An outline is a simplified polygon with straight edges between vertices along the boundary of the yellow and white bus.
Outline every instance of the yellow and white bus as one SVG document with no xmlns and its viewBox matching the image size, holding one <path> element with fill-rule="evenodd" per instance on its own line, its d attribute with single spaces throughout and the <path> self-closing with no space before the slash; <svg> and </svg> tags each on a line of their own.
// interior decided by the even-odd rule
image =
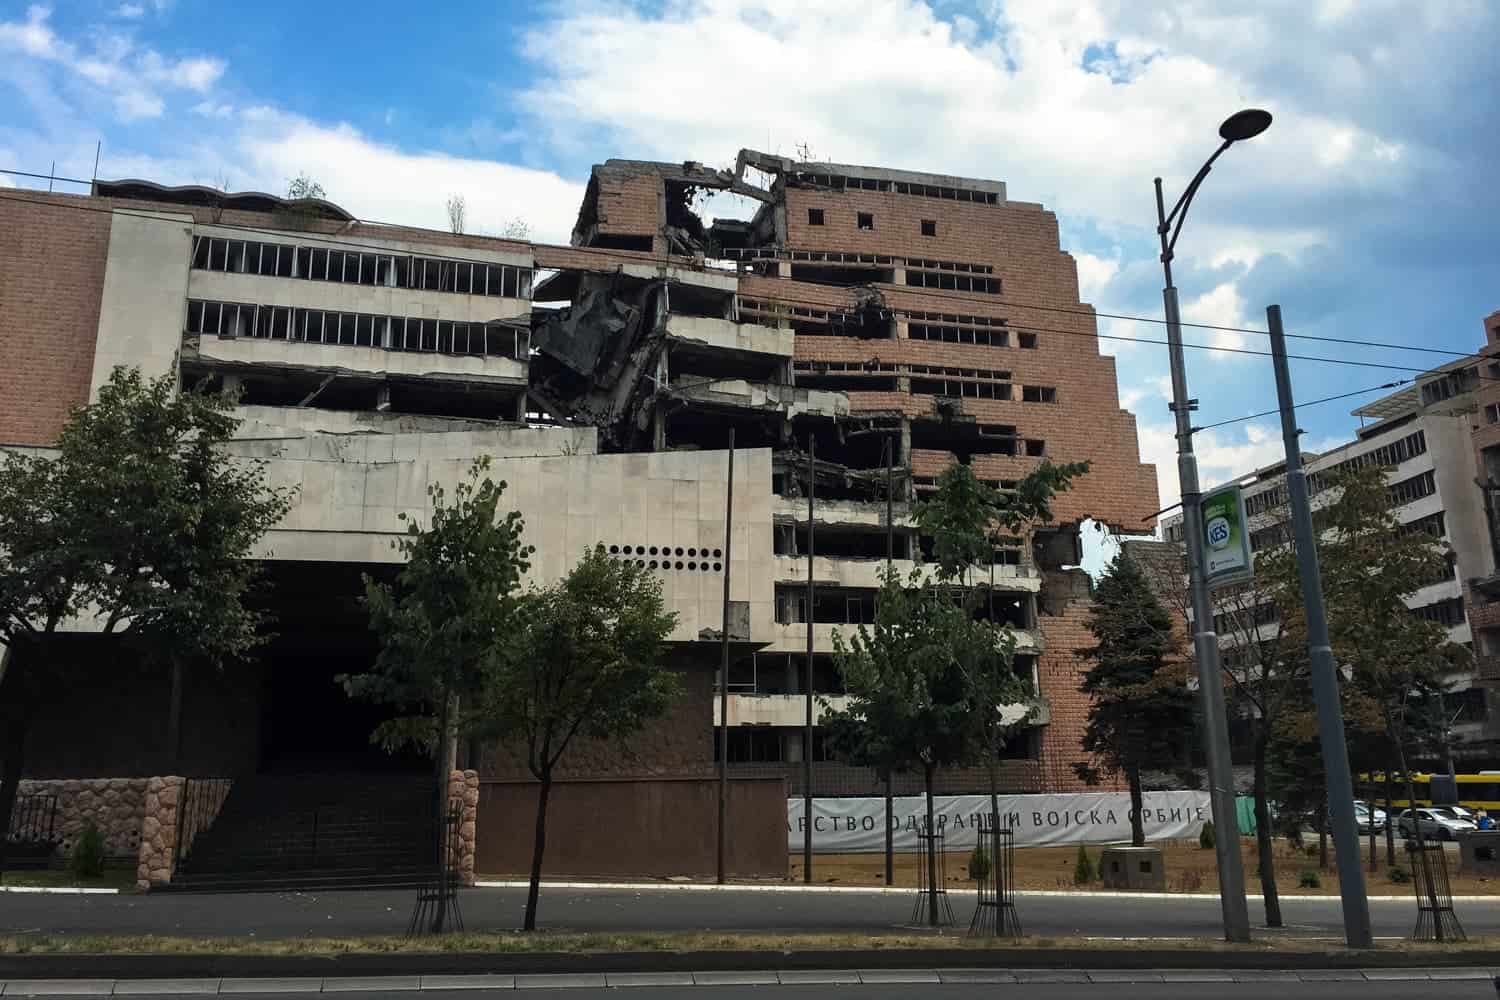
<svg viewBox="0 0 1500 1000">
<path fill-rule="evenodd" d="M 1483 809 L 1491 814 L 1500 813 L 1500 771 L 1483 771 L 1476 774 L 1461 774 L 1451 777 L 1445 774 L 1414 773 L 1410 777 L 1419 807 L 1438 805 L 1461 805 L 1470 810 Z M 1359 791 L 1378 805 L 1384 805 L 1385 787 L 1385 775 L 1381 773 L 1359 775 Z M 1398 811 L 1412 805 L 1407 796 L 1407 785 L 1403 776 L 1392 774 L 1390 787 L 1392 807 Z"/>
</svg>

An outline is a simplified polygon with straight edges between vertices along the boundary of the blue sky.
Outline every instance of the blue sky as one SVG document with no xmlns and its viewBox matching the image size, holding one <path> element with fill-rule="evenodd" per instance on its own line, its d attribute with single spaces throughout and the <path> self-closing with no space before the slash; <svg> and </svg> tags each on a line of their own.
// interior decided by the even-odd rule
<svg viewBox="0 0 1500 1000">
<path fill-rule="evenodd" d="M 1005 179 L 1012 199 L 1041 202 L 1060 214 L 1065 248 L 1078 258 L 1085 300 L 1108 312 L 1156 317 L 1160 310 L 1151 179 L 1160 173 L 1174 195 L 1214 146 L 1217 121 L 1240 106 L 1265 106 L 1277 116 L 1271 132 L 1226 154 L 1203 188 L 1178 248 L 1177 277 L 1188 320 L 1261 328 L 1266 303 L 1281 303 L 1290 332 L 1402 344 L 1400 351 L 1293 340 L 1294 353 L 1417 367 L 1445 360 L 1410 348 L 1473 350 L 1482 338 L 1481 317 L 1500 307 L 1500 186 L 1489 184 L 1500 161 L 1500 110 L 1492 58 L 1500 43 L 1500 6 L 1480 0 L 1263 0 L 1256 2 L 1085 0 L 980 4 L 912 0 L 507 4 L 451 2 L 436 9 L 407 3 L 229 5 L 181 0 L 90 2 L 0 6 L 0 167 L 88 177 L 101 139 L 100 174 L 279 191 L 300 171 L 321 180 L 330 197 L 363 218 L 440 226 L 449 193 L 465 194 L 472 229 L 495 230 L 523 218 L 539 240 L 566 240 L 590 164 L 611 156 L 729 163 L 741 145 L 790 153 L 804 143 L 816 157 Z M 1119 359 L 1121 400 L 1138 415 L 1144 457 L 1160 464 L 1163 504 L 1176 498 L 1164 347 L 1104 341 Z M 1244 416 L 1274 405 L 1269 358 L 1189 350 L 1190 377 L 1202 424 Z M 1276 423 L 1262 418 L 1198 435 L 1205 480 L 1212 483 L 1273 459 L 1281 447 Z M 1376 385 L 1408 373 L 1299 361 L 1293 371 L 1298 398 L 1311 399 Z M 1312 448 L 1346 437 L 1358 425 L 1347 410 L 1369 396 L 1305 409 L 1300 417 Z M 1255 350 L 1259 336 L 1198 330 L 1189 341 Z M 1160 326 L 1106 319 L 1100 333 L 1160 339 Z"/>
</svg>

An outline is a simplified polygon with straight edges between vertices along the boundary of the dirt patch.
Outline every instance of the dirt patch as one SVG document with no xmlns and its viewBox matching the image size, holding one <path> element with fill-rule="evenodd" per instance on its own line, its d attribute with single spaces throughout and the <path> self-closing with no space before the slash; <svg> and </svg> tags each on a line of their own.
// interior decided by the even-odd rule
<svg viewBox="0 0 1500 1000">
<path fill-rule="evenodd" d="M 1330 844 L 1327 869 L 1320 867 L 1316 841 L 1310 842 L 1311 852 L 1299 851 L 1280 839 L 1274 847 L 1277 888 L 1283 894 L 1338 895 L 1339 890 L 1335 854 Z M 1097 879 L 1083 886 L 1073 884 L 1077 846 L 1044 848 L 1020 848 L 1015 851 L 1016 889 L 1098 891 L 1103 887 Z M 1201 849 L 1195 841 L 1155 844 L 1163 850 L 1169 892 L 1217 892 L 1219 886 L 1215 851 Z M 884 854 L 822 854 L 812 859 L 815 885 L 884 886 Z M 1363 841 L 1362 866 L 1370 895 L 1405 895 L 1414 892 L 1411 882 L 1393 882 L 1385 858 L 1384 839 L 1378 843 L 1376 872 L 1370 873 L 1367 841 Z M 1500 895 L 1500 879 L 1458 875 L 1456 853 L 1448 857 L 1452 890 L 1455 895 Z M 893 856 L 893 886 L 916 888 L 921 855 L 913 853 Z M 948 852 L 944 864 L 947 884 L 956 888 L 973 886 L 967 874 L 968 852 Z M 1242 853 L 1249 892 L 1259 894 L 1258 857 L 1253 839 L 1242 840 Z M 802 882 L 802 854 L 789 854 L 789 881 Z M 1086 849 L 1096 870 L 1102 846 L 1090 845 Z M 1405 861 L 1400 841 L 1396 843 L 1397 861 Z"/>
</svg>

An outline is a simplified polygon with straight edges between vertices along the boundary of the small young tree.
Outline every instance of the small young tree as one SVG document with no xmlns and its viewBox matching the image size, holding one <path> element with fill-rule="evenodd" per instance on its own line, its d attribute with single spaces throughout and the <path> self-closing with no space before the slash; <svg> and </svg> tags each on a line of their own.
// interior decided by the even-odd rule
<svg viewBox="0 0 1500 1000">
<path fill-rule="evenodd" d="M 1173 735 L 1191 723 L 1192 702 L 1181 668 L 1170 663 L 1178 646 L 1169 618 L 1136 563 L 1121 550 L 1097 586 L 1088 624 L 1097 644 L 1078 654 L 1093 662 L 1079 688 L 1093 698 L 1082 746 L 1112 772 L 1124 772 L 1131 797 L 1132 844 L 1144 846 L 1141 773 L 1144 768 L 1171 765 L 1177 755 Z M 1101 776 L 1099 767 L 1082 762 L 1074 768 L 1084 780 L 1095 784 Z"/>
<path fill-rule="evenodd" d="M 611 557 L 597 545 L 557 585 L 527 593 L 518 627 L 505 657 L 495 663 L 486 680 L 481 709 L 491 734 L 522 744 L 528 769 L 539 782 L 533 852 L 524 928 L 534 931 L 546 840 L 547 807 L 556 770 L 577 737 L 619 741 L 639 731 L 648 721 L 663 714 L 680 694 L 679 678 L 663 664 L 664 642 L 675 626 L 676 614 L 665 609 L 659 578 L 639 564 Z"/>
<path fill-rule="evenodd" d="M 115 368 L 94 403 L 73 412 L 52 453 L 6 452 L 0 459 L 0 642 L 9 647 L 0 668 L 0 817 L 10 817 L 23 769 L 26 737 L 40 707 L 71 686 L 86 690 L 97 673 L 115 668 L 106 656 L 72 664 L 61 633 L 69 623 L 90 616 L 100 632 L 135 647 L 146 662 L 180 670 L 187 664 L 218 666 L 249 651 L 265 639 L 260 615 L 242 602 L 258 575 L 258 565 L 248 558 L 255 543 L 286 512 L 291 494 L 266 485 L 263 463 L 228 457 L 222 448 L 238 427 L 229 399 L 178 390 L 173 375 L 145 381 L 138 369 Z"/>
<path fill-rule="evenodd" d="M 975 764 L 984 756 L 1004 705 L 1022 702 L 1031 692 L 1009 667 L 1014 645 L 1006 636 L 973 619 L 968 610 L 945 591 L 928 586 L 921 569 L 904 582 L 894 567 L 885 567 L 877 600 L 874 626 L 860 625 L 847 640 L 838 630 L 834 632 L 835 660 L 843 675 L 849 698 L 846 708 L 826 714 L 824 724 L 835 753 L 850 762 L 869 763 L 899 771 L 920 769 L 924 780 L 927 831 L 935 830 L 934 777 L 940 767 Z M 929 884 L 935 891 L 935 858 L 928 850 Z M 937 923 L 936 897 L 930 899 L 929 922 Z"/>
<path fill-rule="evenodd" d="M 322 199 L 326 197 L 325 190 L 321 184 L 304 173 L 300 173 L 297 177 L 289 180 L 286 197 L 291 200 Z"/>
<path fill-rule="evenodd" d="M 391 751 L 410 744 L 433 754 L 435 774 L 435 818 L 440 831 L 445 812 L 448 775 L 454 765 L 458 734 L 473 730 L 478 692 L 516 625 L 519 585 L 532 550 L 521 542 L 524 523 L 518 512 L 500 514 L 498 507 L 507 483 L 488 478 L 489 459 L 480 458 L 450 496 L 440 483 L 428 486 L 432 515 L 427 527 L 405 517 L 408 532 L 394 543 L 406 560 L 393 585 L 365 578 L 366 600 L 373 629 L 383 645 L 369 672 L 338 677 L 350 697 L 392 705 L 398 714 L 375 729 L 371 739 Z M 438 836 L 438 878 L 447 878 L 446 838 Z M 446 913 L 439 907 L 431 931 L 442 932 Z"/>
<path fill-rule="evenodd" d="M 861 625 L 849 639 L 834 630 L 835 657 L 851 699 L 844 710 L 827 714 L 824 723 L 834 752 L 847 762 L 874 765 L 886 773 L 920 768 L 923 772 L 928 830 L 934 829 L 933 785 L 938 767 L 989 763 L 992 811 L 996 812 L 995 763 L 1009 731 L 1026 720 L 1003 717 L 1002 707 L 1023 703 L 1035 692 L 1013 670 L 1015 636 L 977 613 L 985 597 L 970 587 L 975 565 L 993 564 L 995 545 L 1004 537 L 1022 539 L 1032 524 L 1051 519 L 1050 501 L 1088 468 L 1087 462 L 1057 467 L 1045 461 L 1012 492 L 1002 492 L 980 482 L 970 466 L 955 463 L 940 475 L 934 497 L 916 507 L 919 530 L 933 540 L 934 575 L 917 569 L 906 582 L 889 566 L 882 574 L 873 629 Z M 929 921 L 937 923 L 936 860 L 929 841 Z"/>
<path fill-rule="evenodd" d="M 466 230 L 466 201 L 463 195 L 455 193 L 450 195 L 446 203 L 446 210 L 450 231 L 455 234 L 463 234 Z"/>
</svg>

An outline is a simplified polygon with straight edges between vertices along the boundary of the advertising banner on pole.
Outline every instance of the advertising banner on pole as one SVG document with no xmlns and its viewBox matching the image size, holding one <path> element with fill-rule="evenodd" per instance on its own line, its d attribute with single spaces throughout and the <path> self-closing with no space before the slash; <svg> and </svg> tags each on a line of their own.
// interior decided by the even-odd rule
<svg viewBox="0 0 1500 1000">
<path fill-rule="evenodd" d="M 1130 794 L 1124 792 L 1047 795 L 1000 795 L 997 800 L 1002 824 L 1014 829 L 1016 847 L 1028 847 L 1129 842 L 1130 838 Z M 884 851 L 885 799 L 878 797 L 814 799 L 813 847 L 816 853 L 878 853 Z M 1142 816 L 1147 841 L 1196 838 L 1211 813 L 1209 795 L 1203 791 L 1145 792 Z M 935 822 L 944 833 L 946 850 L 967 850 L 977 846 L 980 820 L 990 809 L 989 795 L 934 796 Z M 897 796 L 892 803 L 893 846 L 898 853 L 918 851 L 917 831 L 925 821 L 924 796 Z M 802 797 L 788 798 L 788 851 L 801 851 L 804 827 Z"/>
<path fill-rule="evenodd" d="M 1239 486 L 1228 486 L 1204 495 L 1201 504 L 1204 539 L 1205 576 L 1210 589 L 1247 581 L 1251 578 L 1251 551 L 1247 519 L 1242 491 Z"/>
</svg>

